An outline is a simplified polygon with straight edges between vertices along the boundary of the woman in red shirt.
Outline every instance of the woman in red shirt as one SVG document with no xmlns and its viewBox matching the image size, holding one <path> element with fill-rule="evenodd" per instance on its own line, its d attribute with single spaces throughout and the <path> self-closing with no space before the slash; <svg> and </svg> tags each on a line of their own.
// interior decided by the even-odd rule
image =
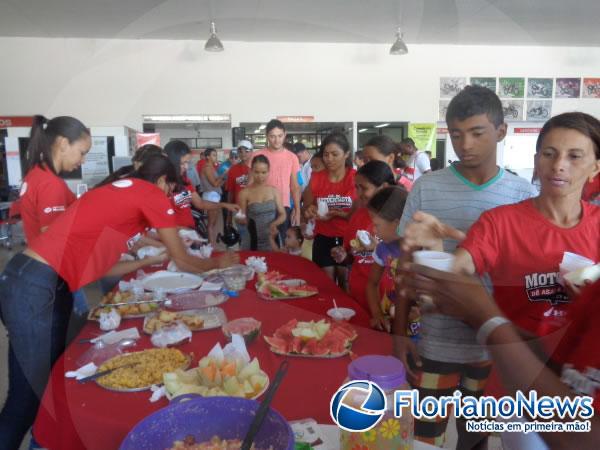
<svg viewBox="0 0 600 450">
<path fill-rule="evenodd" d="M 581 200 L 584 184 L 600 173 L 600 121 L 585 113 L 572 112 L 555 116 L 545 123 L 536 143 L 535 170 L 542 186 L 539 196 L 516 204 L 501 206 L 485 212 L 469 230 L 456 252 L 455 269 L 466 273 L 489 274 L 494 286 L 494 297 L 505 315 L 521 328 L 526 336 L 539 336 L 548 334 L 565 324 L 565 309 L 579 290 L 567 282 L 561 284 L 559 267 L 565 252 L 572 252 L 596 262 L 600 261 L 600 207 Z M 460 238 L 461 232 L 439 223 L 434 217 L 419 213 L 414 217 L 418 222 L 406 228 L 404 245 L 410 247 L 425 243 L 423 231 L 426 227 L 430 236 Z"/>
<path fill-rule="evenodd" d="M 346 267 L 336 262 L 331 255 L 332 248 L 343 244 L 343 237 L 348 226 L 348 220 L 353 210 L 353 203 L 356 197 L 354 182 L 355 170 L 346 166 L 346 162 L 350 154 L 350 147 L 345 135 L 334 133 L 327 136 L 322 142 L 323 152 L 323 160 L 327 170 L 313 174 L 309 184 L 304 193 L 305 216 L 307 220 L 316 219 L 315 236 L 313 244 L 312 260 L 318 265 L 323 268 L 329 277 L 337 281 L 340 286 L 345 287 Z M 328 212 L 321 216 L 319 212 L 318 204 L 327 205 Z"/>
<path fill-rule="evenodd" d="M 7 448 L 18 448 L 24 435 L 34 421 L 41 396 L 44 390 L 52 365 L 64 349 L 68 320 L 72 305 L 72 292 L 106 275 L 118 275 L 130 272 L 133 262 L 123 262 L 116 264 L 121 254 L 134 244 L 148 227 L 156 228 L 170 256 L 180 269 L 191 272 L 200 272 L 230 265 L 239 259 L 235 254 L 226 254 L 216 259 L 202 260 L 189 255 L 177 233 L 175 213 L 167 196 L 171 186 L 177 182 L 177 172 L 166 156 L 156 155 L 147 159 L 137 172 L 130 177 L 91 190 L 71 205 L 65 213 L 56 218 L 46 231 L 31 241 L 23 253 L 16 255 L 10 260 L 0 278 L 0 317 L 9 333 L 9 394 L 0 416 L 0 442 Z"/>
<path fill-rule="evenodd" d="M 352 296 L 366 311 L 370 311 L 366 293 L 366 289 L 369 276 L 373 263 L 373 252 L 377 243 L 375 237 L 371 216 L 366 206 L 371 198 L 382 188 L 395 185 L 395 177 L 388 165 L 381 161 L 373 160 L 363 165 L 357 172 L 355 176 L 355 185 L 358 198 L 358 207 L 350 218 L 349 223 L 343 241 L 343 246 L 339 246 L 332 249 L 332 255 L 338 263 L 351 263 L 349 278 L 349 291 Z M 370 244 L 365 246 L 356 234 L 360 229 L 370 233 Z M 384 291 L 383 286 L 379 286 L 382 296 Z"/>
<path fill-rule="evenodd" d="M 194 222 L 191 210 L 191 205 L 197 209 L 204 209 L 210 211 L 217 210 L 224 208 L 230 211 L 236 212 L 239 208 L 239 206 L 228 203 L 205 201 L 198 194 L 187 178 L 186 174 L 188 166 L 191 160 L 191 150 L 185 142 L 178 140 L 173 140 L 166 144 L 164 149 L 175 168 L 179 168 L 179 188 L 172 194 L 172 200 L 176 213 L 177 225 L 180 227 L 191 228 L 195 228 Z"/>
</svg>

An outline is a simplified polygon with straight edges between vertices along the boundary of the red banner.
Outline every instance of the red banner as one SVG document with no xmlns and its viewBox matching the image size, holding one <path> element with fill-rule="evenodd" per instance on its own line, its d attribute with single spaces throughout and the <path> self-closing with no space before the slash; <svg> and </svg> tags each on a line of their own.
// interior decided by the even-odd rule
<svg viewBox="0 0 600 450">
<path fill-rule="evenodd" d="M 541 132 L 542 128 L 515 128 L 514 131 L 515 134 L 538 134 Z"/>
<path fill-rule="evenodd" d="M 33 116 L 0 116 L 0 128 L 17 127 L 31 127 L 33 123 Z"/>
<path fill-rule="evenodd" d="M 288 123 L 305 123 L 314 122 L 314 116 L 277 116 L 277 119 L 283 122 Z"/>
<path fill-rule="evenodd" d="M 153 144 L 159 146 L 160 146 L 160 133 L 138 133 L 137 132 L 136 137 L 137 148 L 147 144 Z"/>
</svg>

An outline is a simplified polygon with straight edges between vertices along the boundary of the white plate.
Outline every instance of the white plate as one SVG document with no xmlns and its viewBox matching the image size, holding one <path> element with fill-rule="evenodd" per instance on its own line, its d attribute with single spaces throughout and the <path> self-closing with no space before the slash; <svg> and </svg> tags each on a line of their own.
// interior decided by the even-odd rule
<svg viewBox="0 0 600 450">
<path fill-rule="evenodd" d="M 152 291 L 163 289 L 165 293 L 179 293 L 198 288 L 201 285 L 203 278 L 197 275 L 186 273 L 177 273 L 166 271 L 159 271 L 150 275 L 141 281 L 145 290 Z"/>
</svg>

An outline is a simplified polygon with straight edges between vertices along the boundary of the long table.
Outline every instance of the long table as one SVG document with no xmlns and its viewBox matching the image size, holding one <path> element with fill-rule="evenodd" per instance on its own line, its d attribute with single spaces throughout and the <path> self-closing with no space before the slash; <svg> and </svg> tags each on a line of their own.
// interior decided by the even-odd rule
<svg viewBox="0 0 600 450">
<path fill-rule="evenodd" d="M 54 366 L 34 427 L 34 437 L 43 447 L 53 450 L 116 450 L 128 432 L 142 419 L 155 411 L 168 405 L 168 401 L 164 398 L 155 403 L 149 403 L 150 392 L 120 393 L 105 390 L 93 383 L 81 384 L 64 376 L 65 370 L 76 370 L 76 360 L 89 348 L 89 344 L 78 343 L 79 339 L 94 337 L 100 333 L 97 322 L 89 322 Z M 317 320 L 324 317 L 334 298 L 338 305 L 355 309 L 357 313 L 350 323 L 357 329 L 358 337 L 353 346 L 353 354 L 359 356 L 369 354 L 391 354 L 392 343 L 389 335 L 368 329 L 368 313 L 331 281 L 315 264 L 304 258 L 278 253 L 241 252 L 242 262 L 250 255 L 266 257 L 269 270 L 277 270 L 293 277 L 301 278 L 318 287 L 320 293 L 312 298 L 284 301 L 266 301 L 258 298 L 252 282 L 236 297 L 221 305 L 229 320 L 244 317 L 254 317 L 262 322 L 262 336 L 270 336 L 280 326 L 294 318 L 300 320 Z M 346 378 L 350 357 L 331 359 L 315 359 L 289 357 L 290 367 L 272 405 L 288 420 L 313 418 L 319 423 L 330 423 L 329 406 L 331 397 Z M 192 341 L 179 347 L 184 352 L 193 354 L 193 367 L 218 341 L 223 345 L 227 342 L 220 329 L 194 332 Z M 258 357 L 261 367 L 272 378 L 284 357 L 273 354 L 261 336 L 247 347 L 251 357 Z M 129 319 L 122 322 L 120 329 L 136 326 L 141 330 L 142 319 Z M 140 350 L 152 347 L 149 338 L 144 335 L 133 349 Z"/>
</svg>

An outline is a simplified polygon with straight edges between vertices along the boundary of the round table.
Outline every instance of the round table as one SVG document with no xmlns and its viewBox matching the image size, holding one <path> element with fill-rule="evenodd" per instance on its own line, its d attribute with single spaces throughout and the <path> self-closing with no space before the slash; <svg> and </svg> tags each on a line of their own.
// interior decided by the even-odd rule
<svg viewBox="0 0 600 450">
<path fill-rule="evenodd" d="M 78 343 L 79 339 L 93 337 L 101 333 L 96 322 L 89 322 L 54 366 L 34 427 L 34 437 L 43 447 L 54 450 L 96 449 L 103 450 L 117 449 L 124 438 L 137 422 L 153 412 L 168 405 L 168 400 L 162 399 L 155 403 L 149 403 L 151 392 L 119 393 L 105 390 L 94 383 L 81 384 L 64 376 L 65 371 L 76 369 L 76 360 L 89 348 L 89 344 Z M 242 317 L 254 317 L 262 322 L 262 335 L 247 347 L 250 357 L 257 357 L 263 370 L 272 378 L 284 357 L 276 355 L 270 351 L 262 336 L 269 336 L 280 326 L 292 319 L 308 321 L 323 319 L 334 297 L 338 305 L 355 309 L 357 314 L 350 322 L 359 334 L 352 348 L 353 355 L 380 354 L 391 354 L 392 343 L 390 336 L 368 328 L 368 314 L 350 297 L 341 290 L 314 264 L 306 259 L 281 253 L 241 252 L 242 262 L 250 255 L 266 256 L 269 270 L 277 270 L 295 278 L 302 278 L 319 288 L 319 294 L 310 298 L 285 301 L 266 301 L 258 298 L 251 281 L 237 298 L 231 298 L 220 306 L 230 320 Z M 288 421 L 312 417 L 319 423 L 330 423 L 329 406 L 331 397 L 345 379 L 351 358 L 347 356 L 336 359 L 312 359 L 296 357 L 289 357 L 290 368 L 272 404 Z M 220 329 L 194 332 L 192 341 L 179 347 L 182 351 L 193 354 L 193 367 L 218 341 L 224 346 L 227 341 Z M 141 331 L 142 319 L 122 320 L 121 329 L 137 326 Z M 144 335 L 133 349 L 140 350 L 152 347 L 149 337 Z"/>
</svg>

